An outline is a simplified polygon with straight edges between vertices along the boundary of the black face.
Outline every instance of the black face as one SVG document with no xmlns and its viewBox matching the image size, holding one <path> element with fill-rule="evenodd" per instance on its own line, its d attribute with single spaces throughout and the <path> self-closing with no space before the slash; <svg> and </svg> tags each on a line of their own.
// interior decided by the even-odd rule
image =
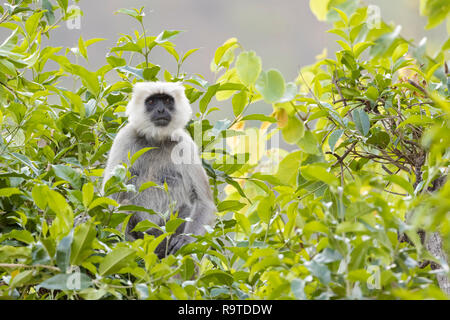
<svg viewBox="0 0 450 320">
<path fill-rule="evenodd" d="M 145 104 L 146 110 L 150 116 L 151 121 L 158 127 L 162 127 L 167 126 L 170 122 L 172 118 L 171 114 L 174 110 L 174 99 L 172 96 L 165 94 L 155 94 L 150 96 L 145 100 Z"/>
</svg>

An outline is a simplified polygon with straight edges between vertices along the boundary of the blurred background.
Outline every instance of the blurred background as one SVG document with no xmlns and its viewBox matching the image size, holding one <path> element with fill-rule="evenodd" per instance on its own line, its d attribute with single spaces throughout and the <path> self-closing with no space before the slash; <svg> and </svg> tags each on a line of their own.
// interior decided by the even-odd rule
<svg viewBox="0 0 450 320">
<path fill-rule="evenodd" d="M 286 81 L 295 81 L 300 68 L 315 63 L 315 57 L 327 49 L 329 57 L 334 58 L 334 51 L 339 47 L 336 43 L 338 36 L 325 32 L 333 27 L 329 23 L 318 21 L 311 11 L 309 5 L 309 0 L 224 0 L 220 1 L 202 0 L 126 0 L 98 0 L 92 1 L 82 0 L 77 4 L 83 12 L 79 29 L 69 29 L 64 21 L 53 31 L 50 39 L 42 38 L 43 45 L 60 46 L 69 48 L 78 46 L 78 40 L 81 35 L 84 40 L 95 38 L 105 38 L 105 41 L 95 43 L 88 48 L 89 62 L 79 59 L 79 63 L 94 71 L 107 63 L 105 56 L 114 45 L 121 34 L 133 34 L 134 30 L 141 30 L 137 22 L 128 15 L 114 13 L 121 8 L 138 8 L 145 7 L 144 23 L 149 35 L 155 36 L 164 30 L 184 30 L 173 40 L 180 55 L 194 48 L 201 48 L 185 61 L 181 70 L 189 75 L 200 74 L 208 81 L 214 81 L 215 74 L 210 71 L 210 63 L 214 56 L 215 50 L 229 38 L 236 36 L 245 50 L 254 50 L 262 59 L 263 69 L 277 68 L 284 76 Z M 379 7 L 381 16 L 384 21 L 402 26 L 402 36 L 417 43 L 426 36 L 428 53 L 433 56 L 435 51 L 442 46 L 447 36 L 444 24 L 437 28 L 428 31 L 424 29 L 428 19 L 419 15 L 420 0 L 363 0 L 367 5 L 371 4 Z M 174 58 L 163 49 L 157 46 L 151 51 L 150 62 L 162 66 L 159 76 L 162 80 L 164 69 L 175 74 L 177 68 Z M 219 102 L 215 101 L 213 106 L 219 107 L 220 111 L 212 113 L 209 119 L 214 120 L 232 117 L 231 100 Z M 261 101 L 250 105 L 247 113 L 262 113 L 269 114 L 273 107 Z M 10 33 L 10 29 L 0 28 L 0 44 Z M 114 72 L 109 72 L 107 76 L 109 81 L 116 81 L 120 79 Z M 61 86 L 71 86 L 70 78 L 61 81 Z M 194 111 L 198 110 L 198 100 L 193 106 Z M 70 0 L 69 5 L 76 2 Z M 71 61 L 74 56 L 69 54 Z"/>
<path fill-rule="evenodd" d="M 93 70 L 106 63 L 105 55 L 121 33 L 131 33 L 140 27 L 132 18 L 122 14 L 113 14 L 119 8 L 138 8 L 145 6 L 145 24 L 151 35 L 156 35 L 163 30 L 185 30 L 173 41 L 181 53 L 193 48 L 202 48 L 186 60 L 184 71 L 190 73 L 200 73 L 209 81 L 214 80 L 214 75 L 209 68 L 215 49 L 230 37 L 236 37 L 246 50 L 254 50 L 263 60 L 263 69 L 276 68 L 281 71 L 288 82 L 294 80 L 300 67 L 313 63 L 316 55 L 320 54 L 324 48 L 328 48 L 328 56 L 333 56 L 337 36 L 324 32 L 332 27 L 328 24 L 317 20 L 310 10 L 308 0 L 230 0 L 222 1 L 200 0 L 154 0 L 150 1 L 140 0 L 100 0 L 90 1 L 82 0 L 78 3 L 85 15 L 81 19 L 81 28 L 69 30 L 64 24 L 53 32 L 50 44 L 54 46 L 76 47 L 80 34 L 85 40 L 92 38 L 106 38 L 107 40 L 93 45 L 88 49 L 90 66 Z M 423 37 L 427 37 L 430 53 L 444 42 L 446 37 L 445 25 L 430 31 L 425 31 L 426 18 L 419 16 L 419 0 L 366 0 L 365 3 L 379 6 L 382 18 L 387 22 L 393 22 L 402 26 L 402 35 L 409 39 L 415 39 L 417 44 Z M 158 64 L 172 72 L 177 71 L 174 59 L 161 48 L 154 48 L 150 58 L 152 63 Z"/>
</svg>

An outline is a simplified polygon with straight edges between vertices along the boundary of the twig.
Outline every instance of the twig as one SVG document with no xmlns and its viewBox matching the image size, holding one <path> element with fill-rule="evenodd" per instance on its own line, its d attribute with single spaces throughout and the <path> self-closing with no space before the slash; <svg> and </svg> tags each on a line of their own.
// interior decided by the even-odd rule
<svg viewBox="0 0 450 320">
<path fill-rule="evenodd" d="M 6 10 L 3 15 L 0 19 L 0 24 L 6 21 L 8 17 L 8 13 Z"/>
<path fill-rule="evenodd" d="M 382 165 L 382 169 L 386 171 L 389 175 L 393 175 L 392 171 L 391 171 L 384 165 Z"/>
<path fill-rule="evenodd" d="M 408 194 L 404 194 L 391 191 L 384 189 L 382 190 L 384 191 L 395 195 L 404 196 L 408 196 Z"/>
<path fill-rule="evenodd" d="M 0 263 L 0 267 L 3 268 L 43 268 L 59 272 L 61 272 L 61 271 L 58 267 L 46 265 L 39 264 L 33 265 L 20 264 L 16 264 Z"/>
<path fill-rule="evenodd" d="M 332 82 L 335 86 L 338 92 L 340 97 L 341 97 L 341 101 L 343 102 L 344 106 L 347 106 L 347 101 L 344 97 L 340 88 L 337 82 L 335 75 L 336 71 L 335 70 L 335 74 L 334 72 L 332 79 Z"/>
<path fill-rule="evenodd" d="M 333 167 L 340 163 L 340 162 L 344 161 L 344 160 L 352 150 L 355 146 L 357 143 L 357 141 L 356 141 L 352 143 L 352 145 L 348 148 L 347 148 L 346 152 L 341 156 L 338 155 L 334 153 L 330 153 L 333 155 L 338 159 L 332 166 Z"/>
</svg>

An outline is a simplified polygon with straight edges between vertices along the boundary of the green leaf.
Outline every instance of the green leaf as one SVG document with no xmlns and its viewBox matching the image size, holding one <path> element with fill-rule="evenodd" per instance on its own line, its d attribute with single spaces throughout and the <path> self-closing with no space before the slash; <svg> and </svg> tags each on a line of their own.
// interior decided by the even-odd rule
<svg viewBox="0 0 450 320">
<path fill-rule="evenodd" d="M 157 247 L 164 239 L 170 235 L 169 233 L 164 233 L 154 239 L 150 244 L 148 247 L 148 252 L 153 252 Z"/>
<path fill-rule="evenodd" d="M 0 197 L 9 197 L 16 194 L 22 194 L 22 192 L 17 188 L 1 188 L 0 191 Z"/>
<path fill-rule="evenodd" d="M 339 15 L 342 20 L 345 24 L 348 24 L 348 18 L 346 13 L 341 10 L 337 8 L 333 7 L 333 11 L 334 9 Z"/>
<path fill-rule="evenodd" d="M 51 261 L 50 255 L 46 247 L 40 243 L 38 243 L 33 246 L 32 253 L 32 264 L 34 265 L 39 264 L 46 265 L 52 262 Z"/>
<path fill-rule="evenodd" d="M 200 112 L 203 113 L 205 112 L 212 98 L 215 94 L 220 86 L 220 84 L 218 83 L 208 87 L 207 91 L 202 98 L 199 103 Z"/>
<path fill-rule="evenodd" d="M 278 170 L 275 176 L 278 180 L 283 182 L 287 184 L 291 184 L 295 182 L 300 165 L 303 152 L 301 151 L 296 151 L 288 154 L 280 163 L 278 167 Z"/>
<path fill-rule="evenodd" d="M 34 242 L 35 241 L 34 238 L 30 232 L 26 230 L 12 230 L 12 231 L 8 233 L 1 236 L 0 238 L 0 242 L 4 240 L 1 240 L 5 238 L 10 239 L 15 239 L 22 242 L 29 244 Z"/>
<path fill-rule="evenodd" d="M 92 286 L 93 284 L 91 279 L 86 274 L 82 273 L 75 273 L 71 274 L 58 274 L 40 283 L 36 288 L 38 291 L 41 287 L 50 290 L 73 290 L 77 291 L 79 290 L 83 290 Z"/>
<path fill-rule="evenodd" d="M 216 50 L 214 57 L 214 62 L 216 66 L 219 66 L 220 65 L 222 60 L 228 51 L 233 49 L 234 48 L 238 45 L 238 42 L 236 38 L 230 38 L 220 47 Z"/>
<path fill-rule="evenodd" d="M 386 179 L 386 180 L 395 184 L 399 186 L 409 193 L 410 195 L 414 195 L 414 189 L 412 185 L 405 179 L 402 177 L 398 175 L 390 175 L 384 178 Z"/>
<path fill-rule="evenodd" d="M 333 131 L 330 135 L 328 139 L 328 141 L 331 152 L 334 152 L 335 147 L 337 142 L 340 138 L 344 132 L 344 130 L 340 129 Z"/>
<path fill-rule="evenodd" d="M 121 211 L 125 211 L 123 212 L 132 211 L 141 211 L 146 212 L 150 214 L 157 214 L 154 210 L 145 208 L 145 207 L 134 205 L 122 205 L 116 210 Z"/>
<path fill-rule="evenodd" d="M 116 56 L 110 55 L 106 57 L 107 62 L 114 68 L 124 66 L 126 65 L 126 60 L 122 58 Z"/>
<path fill-rule="evenodd" d="M 102 38 L 91 38 L 93 39 L 89 39 L 85 41 L 84 42 L 86 47 L 90 47 L 89 46 L 98 42 L 104 41 L 108 39 Z"/>
<path fill-rule="evenodd" d="M 177 63 L 178 63 L 180 58 L 179 59 L 179 55 L 177 51 L 171 46 L 163 46 L 163 47 L 169 54 L 173 56 Z"/>
<path fill-rule="evenodd" d="M 298 142 L 304 135 L 305 131 L 305 128 L 303 122 L 295 116 L 289 116 L 287 125 L 281 129 L 282 135 L 285 141 L 290 144 L 294 144 Z"/>
<path fill-rule="evenodd" d="M 437 27 L 441 23 L 450 15 L 450 3 L 446 0 L 421 0 L 420 7 L 420 13 L 428 17 L 428 22 L 425 28 L 430 29 Z"/>
<path fill-rule="evenodd" d="M 236 61 L 236 67 L 237 73 L 241 82 L 247 86 L 254 84 L 258 78 L 262 68 L 261 59 L 254 51 L 245 51 L 240 53 Z"/>
<path fill-rule="evenodd" d="M 211 284 L 232 286 L 231 285 L 233 284 L 234 280 L 232 275 L 224 271 L 218 270 L 209 270 L 205 272 L 205 274 L 198 280 L 205 283 L 205 285 L 210 286 Z"/>
<path fill-rule="evenodd" d="M 283 95 L 280 99 L 279 101 L 280 103 L 287 102 L 294 100 L 296 98 L 298 90 L 297 86 L 292 82 L 290 82 L 286 84 L 285 91 Z"/>
<path fill-rule="evenodd" d="M 143 70 L 128 66 L 120 66 L 122 67 L 117 67 L 116 70 L 126 74 L 130 74 L 134 76 L 138 79 L 144 80 L 143 74 Z"/>
<path fill-rule="evenodd" d="M 81 175 L 77 171 L 70 167 L 65 165 L 53 165 L 52 167 L 56 176 L 68 182 L 74 187 L 77 189 L 81 189 Z"/>
<path fill-rule="evenodd" d="M 390 142 L 390 138 L 389 134 L 383 131 L 373 133 L 367 140 L 367 143 L 375 145 L 382 149 L 386 148 L 389 144 Z"/>
<path fill-rule="evenodd" d="M 69 205 L 64 197 L 59 193 L 53 190 L 48 190 L 47 193 L 47 203 L 51 210 L 56 214 L 56 218 L 53 220 L 52 225 L 50 230 L 54 236 L 65 235 L 70 231 L 73 226 L 73 214 L 72 209 Z"/>
<path fill-rule="evenodd" d="M 355 233 L 362 233 L 367 232 L 365 225 L 359 222 L 345 221 L 341 223 L 336 227 L 336 233 L 338 234 L 350 232 Z"/>
<path fill-rule="evenodd" d="M 272 69 L 266 72 L 262 72 L 256 82 L 256 88 L 262 95 L 265 101 L 269 103 L 273 103 L 278 101 L 283 97 L 285 90 L 285 81 L 283 77 L 279 71 L 274 69 Z"/>
<path fill-rule="evenodd" d="M 137 232 L 144 232 L 152 228 L 155 228 L 161 231 L 164 231 L 160 226 L 155 223 L 150 221 L 151 220 L 143 220 L 136 224 L 136 225 L 132 231 Z"/>
<path fill-rule="evenodd" d="M 409 124 L 411 125 L 426 126 L 426 125 L 435 122 L 430 117 L 422 115 L 414 115 L 410 116 L 405 120 L 401 122 L 398 126 L 398 128 L 401 128 Z"/>
<path fill-rule="evenodd" d="M 246 91 L 243 90 L 233 96 L 232 100 L 233 112 L 235 116 L 239 116 L 243 111 L 245 107 L 247 104 L 247 96 Z"/>
<path fill-rule="evenodd" d="M 390 32 L 391 33 L 384 34 L 381 36 L 376 40 L 375 39 L 375 44 L 371 47 L 370 54 L 372 56 L 381 56 L 386 53 L 386 52 L 391 46 L 398 37 L 400 35 L 401 27 L 402 26 L 397 26 L 394 31 Z"/>
<path fill-rule="evenodd" d="M 251 234 L 251 224 L 246 216 L 242 214 L 235 212 L 234 215 L 235 218 L 237 223 L 247 235 Z"/>
<path fill-rule="evenodd" d="M 158 66 L 153 66 L 155 67 L 145 68 L 144 69 L 142 73 L 143 78 L 148 81 L 152 81 L 155 80 L 155 79 L 158 74 L 160 70 L 160 67 Z"/>
<path fill-rule="evenodd" d="M 375 44 L 373 43 L 375 42 L 362 42 L 355 44 L 353 48 L 353 51 L 356 59 L 357 58 L 361 55 L 362 51 L 363 52 L 368 48 Z"/>
<path fill-rule="evenodd" d="M 379 95 L 379 93 L 376 87 L 371 86 L 369 87 L 368 87 L 366 91 L 366 95 L 370 100 L 375 101 L 378 99 Z"/>
<path fill-rule="evenodd" d="M 49 189 L 47 185 L 35 185 L 32 190 L 32 195 L 34 202 L 41 210 L 45 210 L 47 206 L 47 192 Z"/>
<path fill-rule="evenodd" d="M 158 184 L 152 181 L 147 181 L 149 182 L 146 182 L 140 185 L 139 190 L 139 192 L 141 192 L 151 187 L 159 186 L 158 185 Z"/>
<path fill-rule="evenodd" d="M 396 48 L 393 53 L 392 58 L 393 62 L 395 62 L 403 56 L 408 52 L 409 47 L 408 43 L 403 43 L 396 47 Z"/>
<path fill-rule="evenodd" d="M 34 270 L 25 270 L 16 275 L 12 280 L 9 285 L 12 288 L 14 288 L 22 286 L 28 283 L 33 277 Z"/>
<path fill-rule="evenodd" d="M 317 140 L 313 132 L 311 131 L 305 131 L 304 135 L 301 139 L 296 142 L 297 146 L 306 153 L 313 154 L 317 155 L 321 153 L 321 151 L 319 148 Z"/>
<path fill-rule="evenodd" d="M 67 269 L 70 264 L 71 249 L 73 238 L 73 229 L 67 236 L 62 239 L 61 240 L 58 245 L 56 251 L 56 263 L 61 270 L 62 272 L 66 272 Z"/>
<path fill-rule="evenodd" d="M 366 112 L 362 109 L 356 109 L 352 111 L 352 116 L 355 123 L 356 127 L 360 133 L 364 136 L 365 136 L 369 133 L 370 127 L 370 121 L 368 116 Z"/>
<path fill-rule="evenodd" d="M 52 5 L 49 0 L 42 0 L 42 8 L 47 11 L 44 14 L 49 24 L 54 24 L 55 20 L 55 17 Z"/>
<path fill-rule="evenodd" d="M 105 205 L 105 204 L 110 205 L 117 207 L 120 205 L 114 200 L 109 198 L 103 197 L 101 197 L 96 199 L 89 205 L 89 209 L 92 209 L 98 206 Z"/>
<path fill-rule="evenodd" d="M 103 260 L 100 264 L 98 269 L 100 276 L 106 276 L 114 273 L 127 266 L 134 261 L 135 250 L 130 248 L 124 247 L 118 247 L 106 255 Z"/>
<path fill-rule="evenodd" d="M 134 9 L 120 8 L 114 13 L 124 14 L 129 16 L 137 20 L 141 23 L 142 23 L 142 21 L 144 14 L 140 13 L 138 10 Z"/>
<path fill-rule="evenodd" d="M 241 121 L 248 120 L 252 120 L 265 121 L 269 122 L 274 123 L 277 121 L 275 118 L 261 114 L 249 114 L 251 115 L 247 115 L 242 118 L 241 117 Z"/>
<path fill-rule="evenodd" d="M 262 198 L 259 203 L 257 209 L 257 213 L 259 217 L 264 223 L 269 224 L 270 220 L 272 216 L 272 206 L 273 204 L 271 199 L 267 197 L 266 198 Z"/>
<path fill-rule="evenodd" d="M 83 205 L 87 208 L 92 201 L 94 194 L 94 188 L 93 184 L 89 182 L 83 185 L 82 189 Z"/>
<path fill-rule="evenodd" d="M 226 200 L 219 203 L 217 208 L 218 212 L 229 211 L 238 211 L 246 205 L 242 203 L 237 200 Z"/>
<path fill-rule="evenodd" d="M 291 283 L 291 290 L 295 297 L 296 298 L 300 300 L 306 300 L 307 298 L 304 290 L 305 286 L 305 281 L 302 279 L 293 279 Z"/>
<path fill-rule="evenodd" d="M 61 8 L 62 8 L 63 12 L 66 12 L 68 7 L 68 0 L 56 0 Z"/>
<path fill-rule="evenodd" d="M 180 218 L 173 218 L 168 221 L 167 221 L 165 226 L 166 232 L 171 233 L 176 231 L 181 224 L 185 222 L 185 220 Z"/>
<path fill-rule="evenodd" d="M 126 51 L 133 52 L 137 52 L 142 53 L 142 48 L 138 45 L 135 43 L 130 42 L 118 47 L 113 47 L 111 50 L 111 52 L 122 52 Z"/>
<path fill-rule="evenodd" d="M 78 65 L 71 65 L 71 66 L 66 69 L 68 69 L 74 74 L 79 76 L 82 82 L 87 88 L 94 96 L 98 96 L 100 92 L 100 85 L 98 79 L 97 74 L 89 71 L 83 67 Z"/>
<path fill-rule="evenodd" d="M 93 252 L 92 248 L 92 244 L 95 238 L 96 234 L 96 230 L 94 224 L 87 222 L 89 223 L 84 223 L 79 226 L 75 229 L 74 235 L 72 243 L 70 257 L 70 261 L 72 265 L 79 265 Z"/>
<path fill-rule="evenodd" d="M 132 155 L 130 162 L 130 166 L 134 166 L 133 165 L 139 157 L 140 157 L 145 153 L 150 150 L 157 148 L 155 147 L 146 147 L 141 149 Z"/>
<path fill-rule="evenodd" d="M 194 48 L 196 49 L 191 49 L 186 52 L 183 56 L 181 60 L 181 62 L 183 62 L 192 54 L 198 50 L 200 49 L 198 48 Z"/>
<path fill-rule="evenodd" d="M 300 167 L 300 172 L 303 177 L 308 180 L 317 180 L 322 181 L 329 185 L 337 185 L 338 181 L 336 177 L 331 173 L 327 171 L 324 167 L 318 165 L 312 164 Z"/>
<path fill-rule="evenodd" d="M 331 273 L 327 266 L 323 264 L 318 263 L 315 261 L 306 261 L 304 264 L 306 267 L 311 273 L 313 275 L 319 279 L 324 285 L 328 285 L 331 281 Z"/>
<path fill-rule="evenodd" d="M 325 21 L 327 16 L 328 10 L 328 6 L 331 0 L 310 0 L 309 4 L 311 10 L 316 17 L 319 21 Z"/>
<path fill-rule="evenodd" d="M 87 60 L 88 60 L 88 58 L 86 46 L 84 41 L 82 37 L 83 36 L 80 36 L 78 42 L 78 48 L 81 55 Z"/>
<path fill-rule="evenodd" d="M 155 40 L 156 43 L 161 44 L 177 36 L 180 33 L 184 31 L 172 30 L 165 30 L 159 34 Z"/>
<path fill-rule="evenodd" d="M 29 36 L 30 35 L 32 38 L 36 34 L 39 22 L 42 17 L 44 13 L 43 11 L 37 11 L 39 12 L 35 12 L 32 16 L 27 19 L 26 20 L 25 24 L 25 28 Z"/>
<path fill-rule="evenodd" d="M 324 250 L 315 256 L 313 260 L 318 263 L 325 264 L 333 262 L 342 260 L 343 258 L 341 254 L 336 250 L 329 248 L 325 248 Z"/>
</svg>

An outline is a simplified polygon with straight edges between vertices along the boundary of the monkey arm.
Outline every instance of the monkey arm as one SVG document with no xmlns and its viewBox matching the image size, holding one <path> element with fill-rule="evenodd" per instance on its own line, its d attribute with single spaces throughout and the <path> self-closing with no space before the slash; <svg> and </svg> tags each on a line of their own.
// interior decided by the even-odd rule
<svg viewBox="0 0 450 320">
<path fill-rule="evenodd" d="M 127 125 L 119 131 L 114 140 L 110 151 L 108 157 L 107 163 L 104 172 L 103 177 L 102 190 L 104 191 L 105 184 L 111 177 L 113 173 L 114 168 L 118 165 L 129 162 L 128 159 L 129 146 L 133 145 L 133 141 L 136 139 L 134 129 Z"/>
<path fill-rule="evenodd" d="M 216 217 L 215 214 L 216 208 L 212 199 L 199 198 L 193 204 L 191 212 L 189 221 L 187 221 L 184 229 L 184 233 L 189 234 L 199 235 L 203 235 L 206 230 L 204 226 L 208 225 L 209 226 L 213 225 Z"/>
<path fill-rule="evenodd" d="M 194 190 L 194 195 L 191 200 L 192 205 L 188 207 L 184 207 L 180 208 L 179 216 L 182 218 L 187 218 L 183 228 L 177 232 L 182 232 L 184 234 L 177 234 L 170 240 L 169 249 L 169 253 L 176 253 L 180 248 L 194 240 L 190 235 L 202 235 L 206 232 L 205 225 L 213 226 L 216 217 L 215 215 L 216 209 L 206 174 L 201 164 L 190 164 L 185 169 L 189 174 L 194 182 L 193 186 Z"/>
<path fill-rule="evenodd" d="M 189 165 L 188 171 L 191 176 L 192 181 L 196 181 L 193 187 L 194 194 L 191 200 L 193 205 L 190 208 L 189 219 L 186 223 L 184 229 L 184 233 L 188 234 L 201 235 L 207 230 L 203 227 L 207 225 L 212 226 L 216 218 L 215 213 L 216 209 L 206 174 L 202 166 L 198 164 L 193 165 Z"/>
</svg>

